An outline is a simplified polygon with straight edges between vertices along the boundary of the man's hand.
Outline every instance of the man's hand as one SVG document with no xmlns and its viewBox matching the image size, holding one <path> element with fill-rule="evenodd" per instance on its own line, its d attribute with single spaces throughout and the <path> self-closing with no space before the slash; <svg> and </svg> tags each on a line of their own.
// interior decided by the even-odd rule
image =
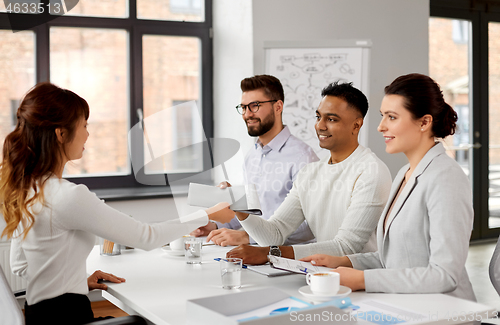
<svg viewBox="0 0 500 325">
<path fill-rule="evenodd" d="M 96 289 L 107 290 L 108 286 L 106 284 L 97 282 L 100 280 L 104 280 L 109 281 L 115 283 L 120 283 L 125 282 L 125 278 L 121 278 L 109 273 L 106 273 L 100 270 L 97 270 L 87 279 L 89 291 Z"/>
<path fill-rule="evenodd" d="M 209 234 L 207 238 L 207 242 L 211 241 L 220 246 L 235 246 L 243 244 L 249 244 L 249 235 L 245 231 L 229 229 L 225 228 L 220 229 L 214 230 Z"/>
<path fill-rule="evenodd" d="M 269 247 L 261 247 L 251 246 L 244 244 L 246 245 L 240 245 L 227 253 L 225 257 L 232 258 L 239 258 L 243 259 L 243 264 L 256 265 L 264 264 L 268 262 L 267 256 L 269 252 Z"/>
<path fill-rule="evenodd" d="M 216 230 L 217 229 L 217 225 L 213 222 L 209 222 L 206 226 L 200 227 L 192 232 L 191 231 L 190 235 L 195 237 L 208 236 L 212 230 Z"/>
</svg>

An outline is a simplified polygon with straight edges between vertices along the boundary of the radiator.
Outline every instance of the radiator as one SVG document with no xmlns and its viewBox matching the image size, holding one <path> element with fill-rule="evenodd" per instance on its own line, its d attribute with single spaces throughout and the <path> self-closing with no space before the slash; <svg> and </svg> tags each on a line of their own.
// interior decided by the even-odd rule
<svg viewBox="0 0 500 325">
<path fill-rule="evenodd" d="M 26 289 L 26 281 L 23 279 L 15 275 L 11 272 L 10 263 L 10 242 L 4 242 L 0 241 L 0 265 L 4 271 L 6 278 L 10 285 L 12 290 L 15 291 L 22 290 Z"/>
</svg>

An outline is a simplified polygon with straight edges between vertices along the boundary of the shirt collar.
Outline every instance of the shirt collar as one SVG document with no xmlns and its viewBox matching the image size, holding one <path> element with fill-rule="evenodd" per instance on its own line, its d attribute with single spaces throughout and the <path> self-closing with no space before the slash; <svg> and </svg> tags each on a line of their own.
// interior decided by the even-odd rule
<svg viewBox="0 0 500 325">
<path fill-rule="evenodd" d="M 271 148 L 271 150 L 279 151 L 284 145 L 288 139 L 291 135 L 291 133 L 288 127 L 289 126 L 284 126 L 283 130 L 270 141 L 267 145 L 262 147 L 262 145 L 259 139 L 257 137 L 257 140 L 255 144 L 255 148 L 264 147 L 268 146 L 267 147 Z"/>
</svg>

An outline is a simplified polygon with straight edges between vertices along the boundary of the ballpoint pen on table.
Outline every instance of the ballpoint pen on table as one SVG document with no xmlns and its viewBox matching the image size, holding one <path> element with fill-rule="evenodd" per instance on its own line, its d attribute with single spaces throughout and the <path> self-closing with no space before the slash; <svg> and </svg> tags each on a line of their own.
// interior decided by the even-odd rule
<svg viewBox="0 0 500 325">
<path fill-rule="evenodd" d="M 221 261 L 222 260 L 227 262 L 227 260 L 222 258 L 214 258 L 215 261 Z M 242 267 L 243 268 L 245 268 L 246 270 L 247 266 L 243 264 Z"/>
</svg>

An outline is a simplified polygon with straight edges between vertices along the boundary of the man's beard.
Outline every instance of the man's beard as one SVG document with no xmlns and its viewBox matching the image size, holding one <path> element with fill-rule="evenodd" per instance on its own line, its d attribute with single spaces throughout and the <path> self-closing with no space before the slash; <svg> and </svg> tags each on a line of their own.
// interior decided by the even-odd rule
<svg viewBox="0 0 500 325">
<path fill-rule="evenodd" d="M 274 125 L 275 121 L 275 117 L 272 113 L 264 120 L 259 119 L 259 123 L 258 126 L 247 127 L 248 131 L 249 136 L 260 136 L 266 133 L 270 130 L 271 130 Z"/>
</svg>

